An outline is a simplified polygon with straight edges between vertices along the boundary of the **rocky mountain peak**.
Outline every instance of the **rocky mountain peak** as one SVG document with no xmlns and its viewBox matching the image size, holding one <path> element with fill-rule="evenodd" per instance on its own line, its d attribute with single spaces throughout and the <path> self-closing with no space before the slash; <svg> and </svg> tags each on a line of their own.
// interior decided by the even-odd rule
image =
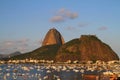
<svg viewBox="0 0 120 80">
<path fill-rule="evenodd" d="M 43 41 L 42 46 L 49 45 L 57 44 L 60 45 L 64 44 L 64 40 L 62 36 L 59 31 L 58 31 L 54 28 L 53 28 L 49 30 L 46 35 Z"/>
</svg>

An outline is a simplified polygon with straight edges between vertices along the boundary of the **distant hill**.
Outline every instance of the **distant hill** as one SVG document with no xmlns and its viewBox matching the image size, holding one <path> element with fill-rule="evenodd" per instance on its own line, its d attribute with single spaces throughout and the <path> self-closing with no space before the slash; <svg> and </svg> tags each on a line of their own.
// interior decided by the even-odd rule
<svg viewBox="0 0 120 80">
<path fill-rule="evenodd" d="M 102 60 L 104 61 L 117 60 L 119 59 L 117 55 L 108 45 L 104 43 L 100 40 L 94 35 L 82 35 L 81 38 L 75 39 L 72 40 L 61 46 L 57 53 L 56 60 L 59 61 L 74 60 L 86 61 L 91 60 L 91 61 Z"/>
<path fill-rule="evenodd" d="M 12 57 L 17 55 L 21 55 L 22 53 L 18 51 L 11 53 L 7 56 Z"/>
<path fill-rule="evenodd" d="M 0 54 L 0 59 L 4 59 L 18 55 L 23 54 L 21 52 L 17 51 L 9 54 Z"/>
<path fill-rule="evenodd" d="M 0 59 L 4 59 L 2 58 L 6 57 L 6 55 L 0 54 Z"/>
</svg>

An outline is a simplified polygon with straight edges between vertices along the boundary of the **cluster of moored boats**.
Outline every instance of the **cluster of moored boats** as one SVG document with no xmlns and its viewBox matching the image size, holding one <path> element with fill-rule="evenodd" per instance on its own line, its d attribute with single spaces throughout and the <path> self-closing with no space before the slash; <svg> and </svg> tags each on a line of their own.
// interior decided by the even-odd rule
<svg viewBox="0 0 120 80">
<path fill-rule="evenodd" d="M 51 64 L 42 64 L 44 63 L 40 64 L 1 64 L 0 67 L 0 80 L 87 80 L 85 79 L 92 80 L 117 80 L 120 76 L 120 62 L 118 61 L 104 62 L 99 61 L 95 63 L 78 64 L 55 64 L 57 63 Z"/>
</svg>

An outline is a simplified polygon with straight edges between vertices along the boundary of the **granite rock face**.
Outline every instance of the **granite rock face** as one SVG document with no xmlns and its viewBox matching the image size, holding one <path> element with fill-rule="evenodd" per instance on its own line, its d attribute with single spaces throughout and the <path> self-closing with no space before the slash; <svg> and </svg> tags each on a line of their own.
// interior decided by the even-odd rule
<svg viewBox="0 0 120 80">
<path fill-rule="evenodd" d="M 49 30 L 46 35 L 43 41 L 42 46 L 51 45 L 57 44 L 60 45 L 64 44 L 64 40 L 61 34 L 60 35 L 60 31 L 59 33 L 55 28 L 53 28 Z"/>
<path fill-rule="evenodd" d="M 73 60 L 87 61 L 89 60 L 94 61 L 99 60 L 106 61 L 115 60 L 119 60 L 119 58 L 115 52 L 106 44 L 104 43 L 100 40 L 94 35 L 82 35 L 80 38 L 72 40 L 61 46 L 59 50 L 58 51 L 56 58 L 57 61 L 65 61 L 70 60 L 75 61 Z"/>
</svg>

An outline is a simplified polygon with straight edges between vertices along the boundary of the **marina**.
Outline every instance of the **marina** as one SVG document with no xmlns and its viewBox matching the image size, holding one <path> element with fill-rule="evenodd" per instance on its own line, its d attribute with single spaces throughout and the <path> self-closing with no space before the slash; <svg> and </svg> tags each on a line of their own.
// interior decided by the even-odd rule
<svg viewBox="0 0 120 80">
<path fill-rule="evenodd" d="M 116 80 L 118 79 L 116 78 L 120 76 L 120 66 L 117 62 L 117 64 L 114 62 L 113 64 L 112 62 L 108 64 L 109 63 L 103 64 L 98 64 L 101 62 L 97 63 L 99 62 L 91 64 L 86 63 L 88 64 L 64 64 L 56 63 L 58 64 L 41 63 L 35 64 L 37 63 L 24 63 L 14 64 L 16 63 L 2 64 L 0 66 L 0 80 L 113 80 L 109 78 L 111 78 L 111 76 L 114 76 Z"/>
</svg>

